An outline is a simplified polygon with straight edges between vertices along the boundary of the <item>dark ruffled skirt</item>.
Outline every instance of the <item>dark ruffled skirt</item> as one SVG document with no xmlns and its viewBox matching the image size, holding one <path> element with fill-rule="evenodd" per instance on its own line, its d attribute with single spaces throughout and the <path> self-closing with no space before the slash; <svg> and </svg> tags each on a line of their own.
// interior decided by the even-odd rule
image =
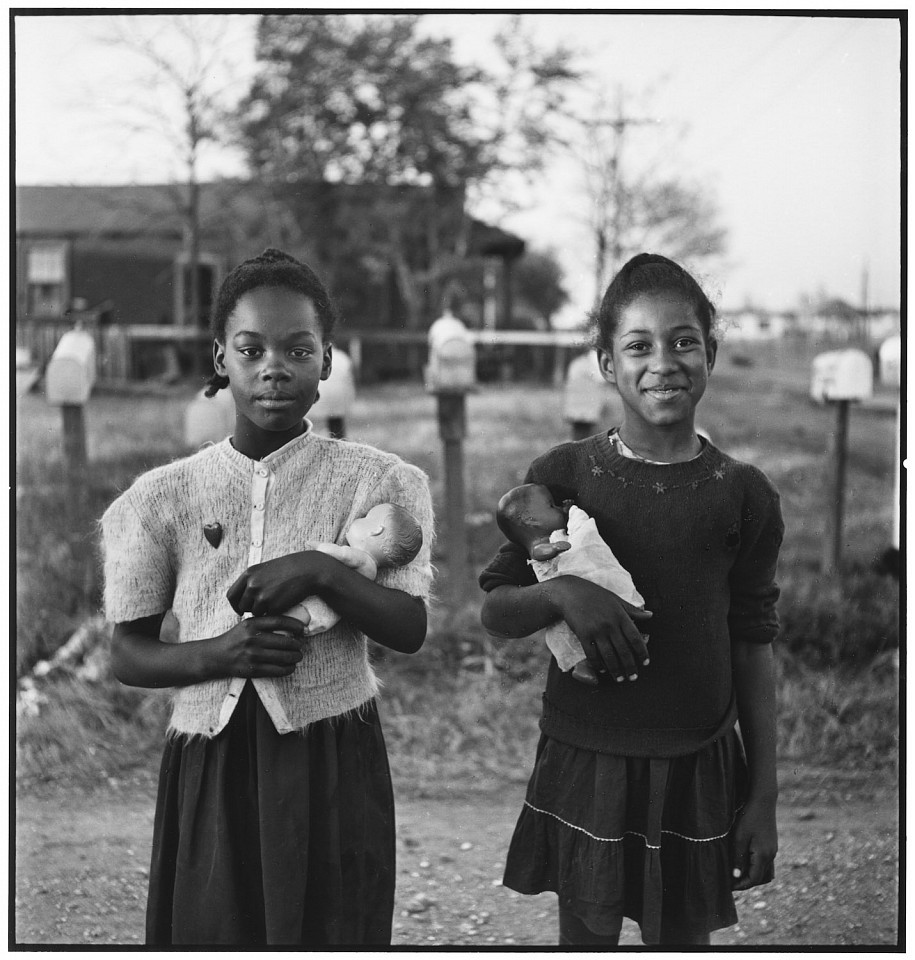
<svg viewBox="0 0 915 960">
<path fill-rule="evenodd" d="M 147 918 L 147 944 L 350 946 L 390 944 L 395 880 L 395 832 L 393 794 L 385 746 L 374 702 L 355 714 L 319 721 L 302 733 L 278 734 L 251 684 L 246 685 L 228 726 L 214 739 L 178 737 L 168 740 L 162 761 L 155 818 Z"/>
<path fill-rule="evenodd" d="M 644 943 L 670 942 L 671 933 L 705 934 L 738 922 L 731 887 L 732 859 L 730 833 L 747 789 L 746 761 L 738 734 L 733 731 L 694 754 L 667 759 L 628 758 L 601 754 L 572 747 L 542 735 L 525 803 L 510 844 L 503 885 L 525 894 L 556 891 L 560 907 L 577 916 L 596 934 L 613 934 L 624 916 L 639 923 Z"/>
</svg>

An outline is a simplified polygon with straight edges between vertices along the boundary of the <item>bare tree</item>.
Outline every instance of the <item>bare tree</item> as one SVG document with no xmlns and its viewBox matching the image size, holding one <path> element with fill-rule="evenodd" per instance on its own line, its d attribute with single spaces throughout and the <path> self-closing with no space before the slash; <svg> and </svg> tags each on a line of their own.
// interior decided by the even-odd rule
<svg viewBox="0 0 915 960">
<path fill-rule="evenodd" d="M 106 32 L 100 38 L 106 45 L 134 56 L 140 69 L 122 84 L 123 93 L 114 111 L 119 125 L 131 133 L 155 136 L 177 162 L 180 172 L 172 197 L 182 224 L 183 260 L 186 264 L 188 281 L 187 295 L 175 322 L 197 326 L 201 318 L 201 294 L 199 280 L 201 237 L 199 162 L 206 143 L 220 141 L 227 84 L 221 79 L 232 75 L 225 44 L 228 22 L 226 15 L 174 14 L 154 16 L 123 15 L 111 18 Z"/>
<path fill-rule="evenodd" d="M 588 117 L 577 120 L 582 132 L 579 157 L 588 204 L 588 226 L 594 241 L 595 305 L 599 303 L 607 278 L 615 274 L 624 261 L 637 252 L 654 246 L 675 259 L 699 259 L 720 254 L 724 250 L 726 231 L 718 222 L 718 212 L 713 199 L 701 185 L 687 181 L 682 175 L 663 172 L 663 163 L 627 163 L 627 138 L 643 127 L 647 136 L 658 128 L 659 121 L 654 117 L 626 111 L 624 92 L 619 88 L 612 109 L 603 95 L 598 94 Z"/>
</svg>

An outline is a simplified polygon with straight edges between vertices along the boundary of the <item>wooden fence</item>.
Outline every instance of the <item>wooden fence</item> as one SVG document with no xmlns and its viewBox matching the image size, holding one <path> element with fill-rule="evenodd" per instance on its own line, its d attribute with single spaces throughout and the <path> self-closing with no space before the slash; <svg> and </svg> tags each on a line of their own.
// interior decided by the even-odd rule
<svg viewBox="0 0 915 960">
<path fill-rule="evenodd" d="M 109 381 L 139 380 L 162 375 L 173 376 L 209 370 L 211 335 L 205 330 L 159 325 L 102 325 L 88 322 L 85 326 L 95 340 L 98 379 Z M 482 380 L 527 379 L 561 381 L 569 360 L 586 346 L 583 331 L 469 331 L 476 346 L 478 374 Z M 350 355 L 361 383 L 397 379 L 421 379 L 428 352 L 426 332 L 343 330 L 335 338 L 336 345 Z M 16 325 L 16 346 L 28 350 L 35 365 L 43 371 L 63 333 L 72 328 L 73 323 L 62 321 Z"/>
</svg>

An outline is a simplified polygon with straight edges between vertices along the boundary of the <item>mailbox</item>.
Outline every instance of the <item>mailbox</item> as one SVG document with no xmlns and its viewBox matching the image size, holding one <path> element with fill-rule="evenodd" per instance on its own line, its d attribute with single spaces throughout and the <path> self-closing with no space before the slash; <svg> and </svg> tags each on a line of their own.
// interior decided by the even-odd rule
<svg viewBox="0 0 915 960">
<path fill-rule="evenodd" d="M 75 329 L 67 332 L 62 336 L 48 364 L 45 375 L 46 393 L 48 403 L 67 406 L 82 406 L 88 401 L 96 376 L 95 345 L 91 334 L 85 330 Z"/>
<path fill-rule="evenodd" d="M 895 334 L 884 341 L 879 348 L 878 353 L 879 375 L 881 383 L 887 386 L 899 387 L 901 383 L 901 334 Z"/>
<path fill-rule="evenodd" d="M 447 312 L 430 326 L 428 337 L 429 347 L 429 359 L 425 371 L 426 390 L 435 393 L 463 393 L 474 389 L 476 384 L 474 347 L 470 333 L 462 322 Z"/>
<path fill-rule="evenodd" d="M 218 442 L 233 433 L 235 424 L 235 407 L 231 392 L 228 388 L 222 388 L 211 398 L 206 397 L 204 390 L 200 391 L 189 404 L 185 410 L 184 429 L 184 437 L 187 447 L 195 449 L 209 442 Z"/>
<path fill-rule="evenodd" d="M 609 389 L 600 372 L 594 352 L 590 351 L 575 358 L 569 365 L 566 376 L 562 407 L 563 417 L 567 422 L 596 424 L 604 420 L 604 409 L 607 402 Z"/>
<path fill-rule="evenodd" d="M 320 400 L 315 412 L 320 416 L 330 419 L 347 417 L 356 397 L 355 379 L 352 359 L 342 350 L 334 349 L 331 373 L 328 379 L 319 385 Z"/>
<path fill-rule="evenodd" d="M 815 357 L 812 366 L 811 397 L 818 402 L 864 400 L 873 395 L 873 367 L 870 357 L 863 351 L 856 349 L 827 351 Z"/>
</svg>

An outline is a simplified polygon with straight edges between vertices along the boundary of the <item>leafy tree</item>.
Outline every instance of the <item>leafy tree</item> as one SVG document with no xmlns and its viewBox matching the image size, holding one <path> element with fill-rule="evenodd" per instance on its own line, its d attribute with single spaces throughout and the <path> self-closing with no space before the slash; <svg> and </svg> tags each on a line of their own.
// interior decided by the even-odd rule
<svg viewBox="0 0 915 960">
<path fill-rule="evenodd" d="M 513 279 L 517 295 L 524 299 L 538 314 L 547 330 L 551 327 L 552 316 L 569 301 L 569 295 L 562 285 L 563 271 L 561 266 L 552 251 L 531 251 L 526 252 L 513 267 Z"/>
<path fill-rule="evenodd" d="M 262 16 L 257 30 L 256 55 L 262 66 L 242 107 L 241 135 L 253 170 L 270 179 L 385 184 L 397 183 L 459 185 L 476 174 L 484 150 L 472 128 L 466 87 L 479 78 L 476 72 L 453 63 L 450 41 L 423 39 L 416 34 L 417 16 L 358 17 L 351 15 L 272 15 Z"/>
<path fill-rule="evenodd" d="M 543 136 L 544 118 L 557 109 L 559 86 L 572 74 L 563 68 L 564 54 L 558 52 L 531 62 L 532 47 L 503 38 L 500 47 L 511 59 L 511 67 L 499 79 L 481 68 L 461 65 L 454 60 L 451 40 L 422 36 L 417 15 L 272 14 L 261 17 L 255 50 L 260 69 L 241 108 L 237 132 L 254 174 L 286 193 L 298 182 L 371 186 L 358 205 L 342 202 L 343 192 L 326 190 L 327 210 L 357 256 L 389 263 L 395 273 L 409 326 L 418 327 L 441 307 L 444 284 L 468 248 L 469 223 L 464 211 L 467 192 L 516 160 L 521 145 Z M 515 98 L 525 85 L 527 108 Z M 309 230 L 300 218 L 304 243 Z"/>
</svg>

